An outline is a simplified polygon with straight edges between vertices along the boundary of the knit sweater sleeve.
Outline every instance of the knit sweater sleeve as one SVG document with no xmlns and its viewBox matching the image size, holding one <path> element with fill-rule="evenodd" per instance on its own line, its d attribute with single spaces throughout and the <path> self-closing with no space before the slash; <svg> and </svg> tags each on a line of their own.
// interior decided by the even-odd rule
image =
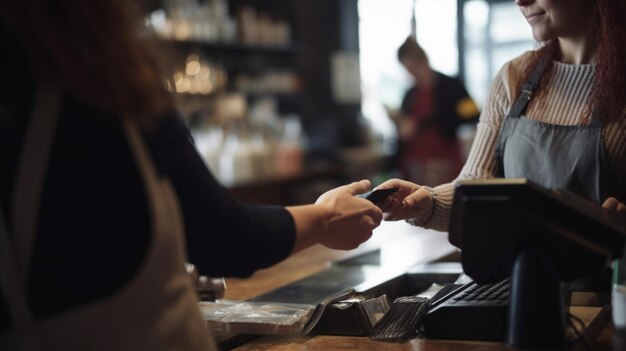
<svg viewBox="0 0 626 351">
<path fill-rule="evenodd" d="M 426 187 L 433 199 L 434 205 L 430 210 L 416 218 L 407 221 L 411 224 L 441 231 L 447 231 L 449 226 L 452 205 L 454 193 L 454 186 L 456 181 L 462 179 L 471 179 L 490 178 L 495 176 L 495 149 L 497 140 L 502 122 L 511 104 L 512 95 L 511 76 L 515 75 L 515 61 L 511 61 L 503 66 L 494 79 L 480 117 L 475 138 L 467 160 L 460 174 L 454 181 L 434 187 Z"/>
</svg>

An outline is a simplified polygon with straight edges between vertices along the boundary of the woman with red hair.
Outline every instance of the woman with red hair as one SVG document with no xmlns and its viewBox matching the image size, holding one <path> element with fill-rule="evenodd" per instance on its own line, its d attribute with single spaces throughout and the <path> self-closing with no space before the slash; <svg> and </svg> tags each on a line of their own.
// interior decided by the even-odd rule
<svg viewBox="0 0 626 351">
<path fill-rule="evenodd" d="M 622 203 L 626 198 L 626 52 L 626 6 L 624 1 L 594 0 L 516 0 L 517 5 L 531 27 L 533 36 L 541 45 L 537 50 L 525 53 L 504 65 L 494 80 L 477 127 L 477 134 L 467 162 L 457 179 L 472 179 L 502 177 L 510 178 L 523 177 L 549 188 L 566 188 L 607 208 L 625 214 L 626 208 Z M 390 220 L 406 219 L 411 224 L 446 231 L 448 228 L 454 191 L 454 182 L 431 188 L 395 179 L 385 182 L 380 187 L 402 187 L 386 205 Z"/>
</svg>

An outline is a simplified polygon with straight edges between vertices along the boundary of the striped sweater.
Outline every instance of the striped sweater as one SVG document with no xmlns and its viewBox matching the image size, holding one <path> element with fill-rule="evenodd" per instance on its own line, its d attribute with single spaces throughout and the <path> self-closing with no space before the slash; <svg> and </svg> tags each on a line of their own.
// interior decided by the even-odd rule
<svg viewBox="0 0 626 351">
<path fill-rule="evenodd" d="M 427 188 L 431 193 L 435 203 L 430 211 L 408 221 L 412 224 L 447 232 L 450 219 L 455 181 L 460 179 L 492 178 L 496 176 L 495 149 L 501 125 L 512 104 L 514 84 L 519 81 L 523 65 L 530 57 L 528 52 L 504 65 L 495 78 L 493 82 L 478 123 L 476 136 L 466 163 L 456 180 L 433 188 Z M 547 94 L 541 108 L 532 99 L 524 114 L 528 118 L 555 125 L 578 125 L 583 123 L 586 103 L 592 87 L 595 66 L 591 64 L 574 65 L 555 62 L 553 76 L 546 86 Z M 626 118 L 622 118 L 617 121 L 604 124 L 602 132 L 604 144 L 608 154 L 610 164 L 618 182 L 618 194 L 614 194 L 620 201 L 625 202 L 626 186 Z"/>
</svg>

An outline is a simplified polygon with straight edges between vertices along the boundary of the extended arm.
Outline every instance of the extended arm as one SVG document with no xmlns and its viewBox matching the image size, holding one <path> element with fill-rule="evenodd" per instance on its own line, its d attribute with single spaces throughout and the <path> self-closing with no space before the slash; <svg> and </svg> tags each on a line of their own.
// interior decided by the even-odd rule
<svg viewBox="0 0 626 351">
<path fill-rule="evenodd" d="M 286 258 L 291 254 L 317 243 L 340 249 L 354 248 L 371 236 L 372 229 L 377 226 L 382 218 L 382 212 L 372 204 L 353 195 L 367 191 L 370 182 L 365 181 L 337 188 L 322 195 L 316 204 L 290 207 L 247 205 L 237 201 L 216 181 L 193 145 L 186 127 L 174 116 L 162 120 L 156 134 L 148 139 L 160 172 L 171 180 L 178 194 L 185 222 L 189 260 L 197 265 L 202 274 L 217 276 L 247 276 L 256 270 L 270 266 Z"/>
</svg>

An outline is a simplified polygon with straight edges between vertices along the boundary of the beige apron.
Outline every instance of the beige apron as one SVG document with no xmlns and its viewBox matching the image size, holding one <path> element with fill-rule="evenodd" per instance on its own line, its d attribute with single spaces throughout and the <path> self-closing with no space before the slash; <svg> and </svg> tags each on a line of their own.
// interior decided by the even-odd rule
<svg viewBox="0 0 626 351">
<path fill-rule="evenodd" d="M 126 118 L 124 124 L 124 131 L 145 188 L 150 212 L 152 233 L 145 259 L 134 278 L 111 296 L 94 303 L 34 321 L 24 293 L 27 287 L 30 258 L 35 237 L 40 195 L 45 174 L 50 146 L 54 134 L 60 99 L 58 89 L 40 86 L 37 93 L 35 109 L 26 135 L 26 142 L 19 166 L 13 210 L 13 240 L 9 239 L 1 207 L 0 212 L 0 287 L 12 316 L 13 329 L 0 335 L 0 350 L 216 350 L 215 344 L 197 306 L 197 299 L 190 280 L 184 269 L 185 251 L 183 222 L 176 196 L 169 180 L 159 178 L 138 129 Z M 115 259 L 115 253 L 111 253 L 111 260 Z"/>
</svg>

